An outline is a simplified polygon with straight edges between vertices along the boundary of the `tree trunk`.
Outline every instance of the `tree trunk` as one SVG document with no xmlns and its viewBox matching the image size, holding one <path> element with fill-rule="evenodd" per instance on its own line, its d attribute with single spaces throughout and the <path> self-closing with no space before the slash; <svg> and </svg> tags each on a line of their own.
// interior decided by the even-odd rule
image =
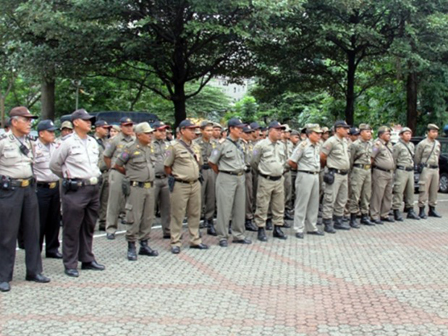
<svg viewBox="0 0 448 336">
<path fill-rule="evenodd" d="M 5 101 L 6 97 L 4 97 L 1 93 L 0 96 L 0 117 L 1 127 L 4 128 L 5 126 Z"/>
<path fill-rule="evenodd" d="M 418 114 L 417 107 L 418 93 L 418 89 L 417 74 L 414 72 L 409 72 L 407 79 L 406 87 L 407 97 L 407 117 L 406 124 L 412 131 L 415 135 Z"/>
<path fill-rule="evenodd" d="M 346 121 L 349 125 L 353 125 L 354 121 L 354 113 L 355 95 L 354 91 L 355 83 L 355 78 L 356 66 L 355 62 L 356 60 L 354 51 L 353 53 L 347 53 L 348 59 L 347 85 L 346 96 L 346 102 L 345 117 Z"/>
<path fill-rule="evenodd" d="M 41 120 L 49 119 L 54 120 L 55 116 L 55 79 L 54 78 L 50 79 L 47 79 L 42 82 L 41 89 Z"/>
<path fill-rule="evenodd" d="M 186 100 L 184 83 L 180 84 L 176 84 L 174 90 L 174 95 L 172 98 L 175 110 L 175 123 L 174 128 L 175 128 L 179 125 L 181 121 L 185 120 L 187 118 L 186 111 Z"/>
</svg>

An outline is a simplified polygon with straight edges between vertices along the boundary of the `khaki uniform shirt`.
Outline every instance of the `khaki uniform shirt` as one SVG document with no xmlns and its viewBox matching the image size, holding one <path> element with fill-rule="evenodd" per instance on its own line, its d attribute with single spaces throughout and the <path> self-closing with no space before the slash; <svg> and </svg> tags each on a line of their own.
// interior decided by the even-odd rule
<svg viewBox="0 0 448 336">
<path fill-rule="evenodd" d="M 99 150 L 99 159 L 98 166 L 101 172 L 104 172 L 108 170 L 106 165 L 104 161 L 104 156 L 103 154 L 108 141 L 108 140 L 106 137 L 102 139 L 100 138 L 95 134 L 93 138 L 97 141 Z"/>
<path fill-rule="evenodd" d="M 155 166 L 155 174 L 158 176 L 166 176 L 166 174 L 164 170 L 164 162 L 166 155 L 167 148 L 169 147 L 169 142 L 164 140 L 153 140 L 151 144 L 151 154 L 154 158 Z"/>
<path fill-rule="evenodd" d="M 0 174 L 12 178 L 20 179 L 25 178 L 29 178 L 33 176 L 32 165 L 34 159 L 33 146 L 28 135 L 19 140 L 28 148 L 29 152 L 28 155 L 23 154 L 20 149 L 21 144 L 17 138 L 10 131 L 0 137 Z"/>
<path fill-rule="evenodd" d="M 124 149 L 116 159 L 116 165 L 121 166 L 125 166 L 126 171 L 126 175 L 131 181 L 142 182 L 150 182 L 154 181 L 155 177 L 155 158 L 153 154 L 149 145 L 145 145 L 141 144 L 137 139 L 136 141 L 126 146 Z"/>
<path fill-rule="evenodd" d="M 314 144 L 308 139 L 298 145 L 294 151 L 289 159 L 290 160 L 298 164 L 298 170 L 301 171 L 320 172 L 320 147 L 319 143 Z"/>
<path fill-rule="evenodd" d="M 133 136 L 124 136 L 124 134 L 120 132 L 119 134 L 115 136 L 112 140 L 106 143 L 105 149 L 103 153 L 103 155 L 109 158 L 111 158 L 111 167 L 113 167 L 117 158 L 127 145 L 128 145 L 135 141 L 135 137 Z"/>
<path fill-rule="evenodd" d="M 350 156 L 351 166 L 353 166 L 353 164 L 357 164 L 370 165 L 371 163 L 372 152 L 372 148 L 373 144 L 372 141 L 364 141 L 361 139 L 359 139 L 352 143 L 350 147 Z"/>
<path fill-rule="evenodd" d="M 75 132 L 64 137 L 62 142 L 53 155 L 50 162 L 50 168 L 54 174 L 60 177 L 72 179 L 88 179 L 94 177 L 99 177 L 101 173 L 98 167 L 99 152 L 98 145 L 95 139 L 89 136 L 85 139 L 81 139 Z"/>
<path fill-rule="evenodd" d="M 179 142 L 182 140 L 176 140 L 174 144 L 169 147 L 166 153 L 166 157 L 164 162 L 164 166 L 171 167 L 172 171 L 172 175 L 176 178 L 184 181 L 193 182 L 199 179 L 199 168 L 198 164 L 202 166 L 203 163 L 201 154 L 201 150 L 199 146 L 193 143 L 189 146 L 186 142 L 185 144 L 195 153 L 195 157 Z"/>
<path fill-rule="evenodd" d="M 253 168 L 258 170 L 262 174 L 267 175 L 275 177 L 282 176 L 284 172 L 284 169 L 287 157 L 285 151 L 285 146 L 281 141 L 273 142 L 268 138 L 266 138 L 258 142 L 255 146 L 253 151 L 253 155 L 251 160 L 251 164 Z"/>
<path fill-rule="evenodd" d="M 439 141 L 435 140 L 435 147 L 428 161 L 428 158 L 431 152 L 434 145 L 434 142 L 426 138 L 419 143 L 416 148 L 415 157 L 415 163 L 420 164 L 437 165 L 438 167 L 439 162 L 439 158 L 441 151 L 441 146 Z"/>
<path fill-rule="evenodd" d="M 414 149 L 414 145 L 412 142 L 406 143 L 401 139 L 394 145 L 393 150 L 393 156 L 396 167 L 397 165 L 402 166 L 409 168 L 414 167 L 414 162 L 413 157 L 415 153 Z"/>
<path fill-rule="evenodd" d="M 254 145 L 255 144 L 251 141 L 248 141 L 242 140 L 241 144 L 243 148 L 245 157 L 245 163 L 247 168 L 249 168 L 253 153 Z"/>
<path fill-rule="evenodd" d="M 50 168 L 50 162 L 51 158 L 54 154 L 56 149 L 56 145 L 54 143 L 50 143 L 48 146 L 44 144 L 38 139 L 35 144 L 34 149 L 35 147 L 35 163 L 33 167 L 36 179 L 39 182 L 55 182 L 59 180 L 59 177 L 52 172 Z"/>
<path fill-rule="evenodd" d="M 201 150 L 201 153 L 204 164 L 207 164 L 210 157 L 214 149 L 218 147 L 220 145 L 219 142 L 214 139 L 210 139 L 208 142 L 204 140 L 202 136 L 195 140 L 194 139 L 194 143 L 200 146 Z"/>
<path fill-rule="evenodd" d="M 241 141 L 237 141 L 235 142 L 228 137 L 221 145 L 214 149 L 209 159 L 209 162 L 218 165 L 218 170 L 223 171 L 239 173 L 244 171 L 246 167 L 244 153 L 244 151 L 241 145 Z"/>
<path fill-rule="evenodd" d="M 348 150 L 348 143 L 346 138 L 341 139 L 335 135 L 326 140 L 321 149 L 321 152 L 327 155 L 327 167 L 330 168 L 342 170 L 349 170 L 350 166 L 350 156 Z"/>
<path fill-rule="evenodd" d="M 380 168 L 390 170 L 395 170 L 395 164 L 393 156 L 393 148 L 391 142 L 386 143 L 383 139 L 378 139 L 374 141 L 372 152 L 372 158 L 374 158 L 374 163 L 373 161 L 374 166 L 378 166 Z"/>
</svg>

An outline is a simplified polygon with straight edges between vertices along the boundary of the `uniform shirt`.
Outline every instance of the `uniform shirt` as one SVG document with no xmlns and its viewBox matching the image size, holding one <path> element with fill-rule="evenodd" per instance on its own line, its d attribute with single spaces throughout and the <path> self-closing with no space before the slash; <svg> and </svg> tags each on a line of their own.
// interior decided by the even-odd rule
<svg viewBox="0 0 448 336">
<path fill-rule="evenodd" d="M 414 162 L 413 157 L 415 153 L 414 150 L 414 145 L 412 142 L 406 143 L 401 139 L 394 145 L 393 150 L 393 156 L 395 164 L 396 165 L 398 165 L 410 168 L 414 166 Z"/>
<path fill-rule="evenodd" d="M 221 145 L 214 149 L 209 159 L 209 162 L 218 165 L 218 170 L 223 171 L 239 173 L 244 171 L 246 167 L 245 161 L 244 150 L 241 145 L 241 141 L 233 141 L 228 137 Z"/>
<path fill-rule="evenodd" d="M 254 146 L 254 143 L 251 141 L 242 140 L 241 143 L 241 145 L 244 151 L 245 159 L 245 163 L 247 167 L 250 167 L 250 163 L 252 158 Z"/>
<path fill-rule="evenodd" d="M 395 164 L 393 156 L 393 148 L 390 142 L 386 143 L 383 139 L 376 139 L 373 145 L 372 152 L 372 158 L 374 158 L 374 165 L 380 168 L 390 170 L 395 170 Z"/>
<path fill-rule="evenodd" d="M 320 172 L 320 147 L 319 143 L 314 144 L 308 139 L 299 144 L 294 151 L 289 159 L 290 160 L 298 164 L 298 170 L 301 171 Z"/>
<path fill-rule="evenodd" d="M 327 155 L 327 164 L 328 168 L 343 170 L 349 170 L 350 166 L 350 158 L 348 150 L 348 143 L 346 138 L 341 139 L 335 135 L 331 137 L 322 145 L 321 152 Z"/>
<path fill-rule="evenodd" d="M 92 177 L 99 177 L 101 173 L 98 167 L 99 152 L 98 145 L 95 139 L 89 136 L 85 139 L 81 139 L 75 132 L 64 137 L 62 142 L 53 155 L 50 162 L 50 168 L 54 174 L 60 177 L 74 179 L 88 179 Z"/>
<path fill-rule="evenodd" d="M 201 150 L 201 154 L 204 164 L 207 164 L 210 157 L 214 149 L 218 147 L 220 145 L 219 142 L 214 139 L 210 139 L 208 142 L 204 140 L 202 136 L 195 140 L 194 139 L 194 143 L 200 146 Z"/>
<path fill-rule="evenodd" d="M 353 166 L 353 164 L 358 164 L 369 165 L 371 164 L 372 150 L 372 145 L 373 145 L 371 141 L 365 141 L 361 139 L 359 139 L 352 143 L 350 147 L 350 156 L 351 166 Z"/>
<path fill-rule="evenodd" d="M 180 142 L 182 140 L 176 140 L 174 144 L 169 147 L 166 153 L 166 157 L 164 162 L 164 166 L 171 167 L 172 171 L 172 175 L 177 179 L 185 181 L 191 182 L 195 181 L 199 179 L 199 169 L 198 162 L 200 166 L 203 164 L 202 157 L 200 151 L 200 147 L 193 143 L 189 145 L 185 143 L 195 154 L 195 158 Z"/>
<path fill-rule="evenodd" d="M 125 166 L 126 171 L 126 175 L 131 181 L 142 182 L 149 182 L 154 181 L 155 177 L 155 158 L 153 154 L 149 145 L 145 145 L 141 144 L 137 139 L 136 141 L 126 146 L 120 154 L 116 160 L 116 165 L 121 166 L 119 167 Z"/>
<path fill-rule="evenodd" d="M 282 176 L 284 172 L 284 168 L 287 157 L 286 158 L 285 148 L 284 144 L 280 141 L 273 142 L 268 138 L 267 138 L 260 141 L 255 145 L 251 162 L 253 168 L 258 170 L 262 174 L 267 175 L 275 177 Z"/>
<path fill-rule="evenodd" d="M 112 140 L 106 143 L 105 149 L 103 155 L 106 157 L 111 158 L 111 167 L 113 167 L 117 158 L 124 149 L 125 146 L 135 141 L 135 137 L 133 136 L 125 136 L 121 131 L 119 134 L 115 136 Z"/>
<path fill-rule="evenodd" d="M 285 151 L 286 157 L 290 157 L 291 156 L 293 151 L 293 147 L 294 147 L 291 141 L 287 139 L 283 141 L 282 141 L 285 147 L 284 149 Z M 285 163 L 285 170 L 288 171 L 292 168 L 287 164 L 287 160 Z"/>
<path fill-rule="evenodd" d="M 416 148 L 415 155 L 415 163 L 420 164 L 437 165 L 438 167 L 439 162 L 439 158 L 441 150 L 441 146 L 439 141 L 435 140 L 432 141 L 427 138 L 418 143 Z M 435 141 L 435 147 L 429 159 L 428 158 L 431 152 L 434 145 L 434 141 Z"/>
<path fill-rule="evenodd" d="M 94 138 L 97 141 L 99 150 L 99 157 L 98 166 L 101 172 L 104 172 L 108 170 L 104 160 L 104 155 L 103 155 L 107 142 L 108 142 L 106 137 L 104 138 L 99 138 L 95 133 Z"/>
<path fill-rule="evenodd" d="M 32 164 L 34 159 L 33 148 L 29 135 L 19 139 L 29 151 L 28 155 L 23 154 L 20 149 L 21 144 L 17 138 L 10 131 L 0 137 L 0 174 L 8 177 L 20 179 L 25 178 L 29 178 L 33 176 Z"/>
<path fill-rule="evenodd" d="M 169 146 L 169 142 L 164 140 L 153 140 L 151 144 L 151 155 L 153 156 L 155 164 L 155 174 L 158 176 L 165 176 L 166 174 L 164 170 L 164 162 L 166 154 L 167 149 Z"/>
<path fill-rule="evenodd" d="M 42 143 L 39 138 L 35 143 L 35 162 L 33 167 L 36 179 L 39 182 L 55 182 L 59 180 L 59 177 L 52 172 L 50 168 L 50 162 L 51 158 L 54 154 L 57 146 L 53 143 L 46 145 Z"/>
</svg>

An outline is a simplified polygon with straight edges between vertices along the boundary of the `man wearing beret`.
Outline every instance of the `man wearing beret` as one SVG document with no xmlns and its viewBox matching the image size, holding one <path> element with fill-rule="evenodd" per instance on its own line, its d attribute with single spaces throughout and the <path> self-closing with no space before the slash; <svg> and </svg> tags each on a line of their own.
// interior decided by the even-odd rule
<svg viewBox="0 0 448 336">
<path fill-rule="evenodd" d="M 441 150 L 441 146 L 440 142 L 436 140 L 438 136 L 439 127 L 434 124 L 428 124 L 427 129 L 427 137 L 418 144 L 416 148 L 415 159 L 416 165 L 421 165 L 423 168 L 419 181 L 419 198 L 418 205 L 420 210 L 419 213 L 419 217 L 423 219 L 427 218 L 425 211 L 425 206 L 427 202 L 429 206 L 428 216 L 440 218 L 441 216 L 436 210 L 435 208 L 437 204 L 437 195 L 439 187 L 439 159 Z"/>
</svg>

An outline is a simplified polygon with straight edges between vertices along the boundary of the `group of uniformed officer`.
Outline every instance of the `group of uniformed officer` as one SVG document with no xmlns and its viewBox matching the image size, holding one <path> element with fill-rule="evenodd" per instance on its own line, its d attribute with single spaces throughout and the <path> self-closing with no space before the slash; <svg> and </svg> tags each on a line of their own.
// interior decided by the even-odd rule
<svg viewBox="0 0 448 336">
<path fill-rule="evenodd" d="M 64 122 L 61 127 L 67 132 L 55 141 L 53 121 L 43 120 L 37 125 L 38 139 L 32 142 L 29 136 L 33 117 L 25 107 L 17 107 L 10 112 L 11 130 L 0 138 L 0 209 L 2 238 L 0 242 L 0 290 L 8 292 L 13 270 L 16 240 L 22 241 L 26 252 L 27 281 L 50 282 L 43 274 L 40 253 L 45 239 L 46 258 L 62 258 L 66 275 L 78 278 L 78 261 L 83 270 L 104 270 L 105 266 L 97 263 L 92 250 L 93 234 L 96 223 L 107 232 L 107 239 L 114 240 L 120 216 L 129 225 L 125 236 L 128 243 L 127 258 L 131 261 L 137 260 L 136 242 L 140 244 L 138 255 L 157 256 L 158 252 L 147 245 L 156 211 L 160 213 L 164 239 L 171 239 L 171 253 L 181 253 L 182 226 L 186 219 L 190 236 L 190 248 L 205 250 L 209 247 L 202 242 L 200 218 L 209 235 L 217 236 L 219 246 L 227 247 L 229 243 L 252 244 L 245 231 L 256 231 L 258 240 L 264 242 L 268 240 L 265 230 L 273 230 L 272 237 L 284 240 L 288 237 L 282 229 L 290 227 L 286 219 L 294 219 L 295 237 L 302 239 L 305 233 L 323 236 L 317 225 L 320 205 L 324 231 L 328 233 L 360 227 L 356 218 L 361 215 L 361 224 L 370 225 L 403 220 L 400 210 L 403 202 L 409 219 L 426 218 L 425 205 L 429 198 L 429 216 L 440 217 L 436 210 L 438 183 L 438 159 L 441 151 L 437 125 L 428 124 L 427 137 L 415 149 L 410 140 L 413 132 L 408 128 L 401 129 L 399 142 L 393 146 L 390 141 L 390 129 L 384 126 L 378 128 L 378 138 L 372 142 L 372 129 L 366 123 L 352 129 L 343 121 L 335 122 L 331 138 L 329 128 L 322 128 L 317 124 L 308 124 L 300 133 L 273 120 L 263 133 L 258 123 L 245 124 L 237 118 L 230 119 L 225 130 L 217 123 L 205 121 L 198 125 L 189 120 L 182 121 L 178 127 L 177 140 L 167 141 L 168 126 L 162 122 L 134 124 L 130 118 L 121 118 L 119 134 L 108 140 L 111 126 L 82 109 L 72 112 L 71 123 Z M 419 167 L 420 175 L 419 215 L 413 211 L 414 166 Z M 63 226 L 61 255 L 58 240 L 61 212 Z M 93 123 L 95 127 L 94 137 L 89 136 Z"/>
</svg>

